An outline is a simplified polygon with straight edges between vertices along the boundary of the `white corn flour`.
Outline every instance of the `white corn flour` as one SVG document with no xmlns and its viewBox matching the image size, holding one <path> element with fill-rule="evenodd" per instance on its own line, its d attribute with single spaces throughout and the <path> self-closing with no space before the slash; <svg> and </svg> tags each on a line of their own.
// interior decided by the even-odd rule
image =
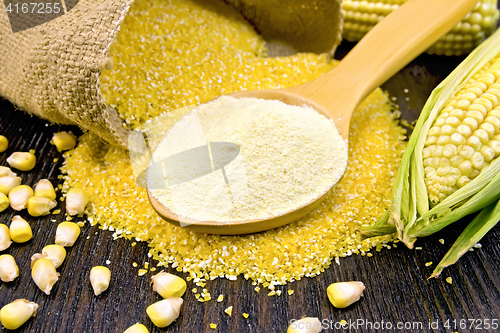
<svg viewBox="0 0 500 333">
<path fill-rule="evenodd" d="M 291 106 L 278 101 L 253 98 L 236 98 L 224 96 L 193 109 L 173 125 L 159 145 L 153 155 L 154 164 L 148 169 L 147 184 L 153 196 L 176 215 L 196 220 L 229 222 L 263 219 L 281 215 L 304 205 L 326 193 L 343 176 L 347 163 L 347 144 L 332 121 L 308 106 Z M 224 146 L 215 142 L 233 143 L 240 147 L 235 158 L 234 144 L 231 151 L 224 152 Z M 176 172 L 166 168 L 173 168 L 194 176 L 173 179 Z M 193 164 L 193 153 L 201 155 Z M 208 151 L 209 157 L 201 153 Z"/>
</svg>

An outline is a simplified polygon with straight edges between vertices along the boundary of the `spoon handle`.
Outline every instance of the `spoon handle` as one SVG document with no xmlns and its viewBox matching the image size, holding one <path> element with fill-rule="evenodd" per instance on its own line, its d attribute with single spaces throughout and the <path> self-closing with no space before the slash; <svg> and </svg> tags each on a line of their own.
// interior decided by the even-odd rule
<svg viewBox="0 0 500 333">
<path fill-rule="evenodd" d="M 474 0 L 410 0 L 402 5 L 376 25 L 345 57 L 332 71 L 309 83 L 289 89 L 303 96 L 308 97 L 325 108 L 331 118 L 349 122 L 352 113 L 356 107 L 365 97 L 429 47 L 464 17 L 471 10 L 478 1 Z"/>
</svg>

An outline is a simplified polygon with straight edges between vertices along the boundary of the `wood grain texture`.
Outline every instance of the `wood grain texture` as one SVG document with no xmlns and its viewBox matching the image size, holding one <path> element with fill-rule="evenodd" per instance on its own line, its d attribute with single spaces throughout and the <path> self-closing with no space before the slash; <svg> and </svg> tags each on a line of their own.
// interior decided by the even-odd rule
<svg viewBox="0 0 500 333">
<path fill-rule="evenodd" d="M 352 323 L 363 320 L 374 325 L 391 322 L 394 326 L 392 330 L 370 329 L 370 325 L 338 330 L 328 329 L 324 332 L 494 332 L 499 330 L 470 327 L 470 320 L 500 320 L 500 278 L 498 272 L 500 264 L 500 227 L 495 227 L 481 240 L 482 248 L 468 253 L 455 265 L 445 269 L 441 278 L 428 280 L 433 268 L 425 266 L 428 261 L 437 264 L 466 225 L 467 221 L 457 222 L 437 234 L 417 241 L 422 250 L 410 250 L 398 242 L 397 248 L 375 252 L 372 258 L 357 256 L 340 259 L 340 266 L 334 263 L 320 277 L 308 278 L 277 288 L 284 291 L 281 297 L 268 297 L 266 291 L 255 292 L 252 284 L 239 276 L 238 281 L 215 280 L 208 283 L 207 288 L 215 299 L 220 293 L 225 295 L 224 302 L 199 303 L 190 291 L 195 285 L 189 281 L 180 318 L 167 328 L 160 331 L 149 320 L 145 312 L 146 306 L 161 299 L 149 285 L 151 272 L 140 278 L 131 263 L 136 262 L 141 265 L 147 260 L 147 244 L 139 243 L 132 248 L 131 242 L 122 239 L 113 241 L 110 232 L 86 225 L 74 247 L 68 249 L 67 259 L 60 268 L 61 277 L 50 296 L 43 294 L 32 281 L 30 275 L 30 257 L 45 245 L 53 242 L 57 223 L 63 220 L 63 214 L 32 218 L 24 211 L 19 214 L 28 220 L 34 232 L 34 238 L 26 244 L 14 244 L 6 251 L 15 257 L 20 269 L 21 276 L 13 282 L 0 284 L 0 307 L 18 298 L 26 298 L 40 305 L 37 317 L 20 328 L 17 332 L 122 332 L 136 322 L 142 322 L 152 332 L 285 332 L 290 320 L 304 316 L 318 317 L 334 324 L 342 320 Z M 52 134 L 61 128 L 18 111 L 6 100 L 0 102 L 0 134 L 6 135 L 11 141 L 8 151 L 0 154 L 0 165 L 7 165 L 5 159 L 11 152 L 35 149 L 39 161 L 33 172 L 20 172 L 24 184 L 33 185 L 41 178 L 48 178 L 55 184 L 60 184 L 59 169 L 63 161 L 60 154 L 49 142 Z M 402 117 L 410 121 L 415 119 L 433 87 L 449 73 L 463 58 L 449 58 L 425 55 L 418 58 L 382 86 L 394 97 L 402 112 Z M 327 300 L 326 289 L 331 282 L 357 280 L 365 282 L 366 290 L 361 301 L 346 309 L 335 309 Z M 90 268 L 96 265 L 106 265 L 111 269 L 112 278 L 109 290 L 98 297 L 94 296 L 89 281 Z M 0 221 L 8 224 L 14 214 L 11 208 L 0 214 Z M 456 320 L 457 328 L 444 328 L 443 322 Z M 233 308 L 232 318 L 225 314 L 223 310 L 232 304 Z M 423 325 L 399 329 L 395 327 L 398 322 L 408 325 Z M 349 49 L 351 44 L 343 44 L 339 54 Z M 467 323 L 467 329 L 460 329 L 460 320 Z M 217 330 L 210 329 L 209 323 L 217 323 Z M 453 285 L 446 282 L 445 277 L 453 277 Z M 242 317 L 243 311 L 251 315 L 247 320 Z M 290 296 L 285 292 L 291 288 L 296 292 Z M 430 328 L 429 323 L 437 321 L 437 327 Z M 59 157 L 58 163 L 53 162 L 54 157 Z M 64 203 L 57 206 L 64 211 Z"/>
</svg>

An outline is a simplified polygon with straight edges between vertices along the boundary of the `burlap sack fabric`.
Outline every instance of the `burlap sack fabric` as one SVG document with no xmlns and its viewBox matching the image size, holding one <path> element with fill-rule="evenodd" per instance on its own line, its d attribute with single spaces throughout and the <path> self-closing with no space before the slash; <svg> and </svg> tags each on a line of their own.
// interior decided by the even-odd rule
<svg viewBox="0 0 500 333">
<path fill-rule="evenodd" d="M 59 124 L 74 124 L 96 133 L 105 141 L 126 147 L 129 130 L 124 128 L 116 110 L 106 104 L 99 90 L 99 79 L 102 69 L 111 65 L 108 56 L 109 50 L 118 33 L 123 20 L 134 0 L 81 0 L 65 14 L 50 21 L 23 31 L 13 33 L 5 7 L 4 0 L 0 0 L 0 96 L 9 100 L 20 109 Z M 341 28 L 340 0 L 329 0 L 310 2 L 306 0 L 280 1 L 276 0 L 227 0 L 256 26 L 257 30 L 274 41 L 282 40 L 294 50 L 316 52 L 334 51 L 340 40 Z"/>
<path fill-rule="evenodd" d="M 122 127 L 121 122 L 115 111 L 107 107 L 99 91 L 99 77 L 102 69 L 106 64 L 109 47 L 116 36 L 127 11 L 133 0 L 81 0 L 70 12 L 51 21 L 27 30 L 13 33 L 5 9 L 0 7 L 0 95 L 10 100 L 19 108 L 53 122 L 64 124 L 75 124 L 97 133 L 108 142 L 124 145 L 127 140 L 127 131 Z"/>
</svg>

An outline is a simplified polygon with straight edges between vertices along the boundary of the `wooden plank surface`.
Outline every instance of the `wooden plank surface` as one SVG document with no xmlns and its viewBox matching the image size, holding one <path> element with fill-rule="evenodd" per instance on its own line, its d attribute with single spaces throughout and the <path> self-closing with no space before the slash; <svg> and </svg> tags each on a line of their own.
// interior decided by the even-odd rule
<svg viewBox="0 0 500 333">
<path fill-rule="evenodd" d="M 266 291 L 254 292 L 254 286 L 240 276 L 237 281 L 218 279 L 206 285 L 212 296 L 225 295 L 224 302 L 199 303 L 190 291 L 195 285 L 189 281 L 180 318 L 166 329 L 159 330 L 148 320 L 145 310 L 148 305 L 162 298 L 149 287 L 151 272 L 140 278 L 131 263 L 149 261 L 147 244 L 139 243 L 133 248 L 130 242 L 122 239 L 113 241 L 110 232 L 86 225 L 74 247 L 68 249 L 67 259 L 60 268 L 61 277 L 50 296 L 43 294 L 32 281 L 30 275 L 30 256 L 53 241 L 57 224 L 65 218 L 62 214 L 32 219 L 25 210 L 19 214 L 29 221 L 34 233 L 33 239 L 25 244 L 14 244 L 3 253 L 13 254 L 19 266 L 21 276 L 13 282 L 0 284 L 0 307 L 18 298 L 26 298 L 39 304 L 38 316 L 20 328 L 17 332 L 122 332 L 133 323 L 142 322 L 152 332 L 285 332 L 290 320 L 307 316 L 320 318 L 325 325 L 325 332 L 500 332 L 500 280 L 498 272 L 500 261 L 500 227 L 495 227 L 481 240 L 482 248 L 468 253 L 455 265 L 445 270 L 441 278 L 428 280 L 433 268 L 424 265 L 428 262 L 438 263 L 468 221 L 456 223 L 437 234 L 417 241 L 422 250 L 409 250 L 399 243 L 396 248 L 374 253 L 373 258 L 354 256 L 342 259 L 316 278 L 308 278 L 277 288 L 284 291 L 281 297 L 268 297 Z M 35 149 L 39 161 L 33 171 L 20 173 L 24 184 L 33 185 L 41 178 L 48 178 L 56 185 L 61 183 L 59 169 L 64 159 L 49 142 L 53 133 L 62 128 L 15 110 L 13 105 L 3 99 L 0 103 L 0 134 L 6 135 L 11 141 L 9 149 L 0 155 L 0 165 L 7 165 L 5 160 L 11 152 Z M 423 55 L 406 67 L 383 86 L 394 98 L 403 113 L 402 117 L 410 121 L 416 118 L 430 91 L 464 58 L 451 58 Z M 327 286 L 335 281 L 359 280 L 365 283 L 366 289 L 361 301 L 346 309 L 336 309 L 329 303 L 326 293 Z M 112 270 L 112 280 L 109 290 L 97 298 L 93 294 L 88 277 L 91 266 L 106 265 Z M 0 221 L 8 224 L 14 214 L 11 208 L 0 214 Z M 225 314 L 223 309 L 233 305 L 232 318 Z M 487 320 L 491 326 L 495 321 L 499 329 L 485 329 Z M 349 326 L 344 329 L 337 329 L 341 320 L 345 320 Z M 342 45 L 340 55 L 352 46 L 348 44 Z M 453 277 L 453 284 L 446 283 L 445 277 Z M 217 330 L 210 329 L 209 323 L 217 323 Z M 247 320 L 242 317 L 243 311 L 251 315 Z M 291 288 L 296 292 L 290 296 L 285 292 Z M 59 206 L 63 211 L 65 206 L 59 202 Z M 58 163 L 52 162 L 58 156 Z"/>
</svg>

